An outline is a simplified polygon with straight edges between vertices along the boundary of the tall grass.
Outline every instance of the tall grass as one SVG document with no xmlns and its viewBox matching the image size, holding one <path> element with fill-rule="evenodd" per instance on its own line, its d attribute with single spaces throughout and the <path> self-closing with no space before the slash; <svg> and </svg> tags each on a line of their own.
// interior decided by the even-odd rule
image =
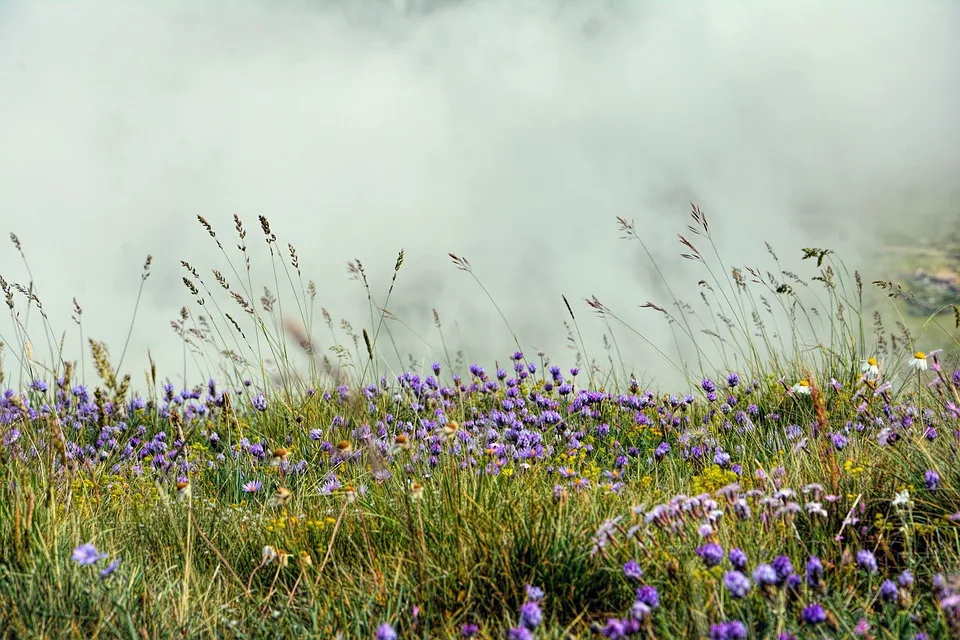
<svg viewBox="0 0 960 640">
<path fill-rule="evenodd" d="M 737 621 L 754 637 L 945 637 L 960 630 L 960 583 L 960 466 L 957 461 L 960 378 L 947 356 L 958 347 L 938 318 L 922 343 L 899 321 L 888 331 L 877 303 L 885 294 L 909 305 L 909 294 L 892 281 L 865 282 L 828 249 L 804 249 L 798 274 L 786 268 L 769 244 L 770 266 L 730 265 L 721 255 L 705 213 L 695 206 L 677 249 L 703 269 L 695 304 L 678 298 L 630 220 L 617 221 L 625 239 L 637 244 L 664 281 L 670 299 L 643 305 L 670 325 L 671 343 L 662 346 L 631 325 L 626 313 L 592 296 L 576 304 L 564 297 L 575 367 L 563 370 L 542 353 L 530 358 L 516 333 L 505 366 L 490 372 L 451 351 L 436 310 L 436 338 L 422 336 L 389 309 L 405 255 L 399 252 L 386 292 L 377 292 L 360 260 L 349 265 L 369 304 L 361 329 L 316 307 L 317 285 L 303 277 L 296 247 L 281 249 L 266 217 L 259 220 L 272 282 L 255 289 L 246 226 L 235 216 L 238 255 L 228 252 L 212 224 L 199 218 L 226 266 L 201 270 L 185 259 L 183 282 L 191 300 L 171 324 L 183 342 L 183 361 L 217 374 L 193 389 L 176 389 L 150 363 L 142 396 L 102 343 L 87 338 L 97 385 L 84 385 L 84 364 L 69 363 L 34 286 L 0 281 L 12 321 L 3 370 L 10 388 L 0 402 L 0 629 L 5 637 L 345 637 L 528 637 L 737 637 Z M 673 394 L 648 389 L 624 364 L 619 344 L 627 339 L 645 344 L 688 383 Z M 597 316 L 605 329 L 606 362 L 586 352 L 581 323 L 587 313 Z M 432 365 L 404 361 L 396 338 L 408 331 L 437 355 Z M 454 266 L 470 277 L 508 328 L 511 322 L 468 259 L 451 253 Z M 741 549 L 750 590 L 742 599 L 727 583 L 739 559 Z M 86 566 L 71 555 L 86 542 L 106 555 Z M 75 303 L 74 321 L 82 341 L 82 309 Z M 947 351 L 921 355 L 936 338 Z M 41 364 L 34 349 L 45 341 L 48 361 Z M 321 320 L 330 341 L 316 339 Z M 777 579 L 764 585 L 767 563 Z"/>
</svg>

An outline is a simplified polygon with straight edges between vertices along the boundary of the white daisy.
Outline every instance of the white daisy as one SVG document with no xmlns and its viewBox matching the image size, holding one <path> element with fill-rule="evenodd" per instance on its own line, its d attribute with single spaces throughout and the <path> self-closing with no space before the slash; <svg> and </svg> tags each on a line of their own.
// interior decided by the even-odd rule
<svg viewBox="0 0 960 640">
<path fill-rule="evenodd" d="M 927 370 L 928 366 L 927 358 L 928 358 L 927 354 L 919 351 L 914 354 L 913 358 L 909 365 L 919 371 Z"/>
<path fill-rule="evenodd" d="M 801 380 L 793 386 L 791 390 L 793 393 L 807 395 L 811 395 L 811 389 L 809 381 L 805 380 Z"/>
<path fill-rule="evenodd" d="M 869 380 L 876 380 L 879 376 L 879 367 L 876 358 L 871 357 L 861 363 L 861 370 L 864 375 L 864 379 Z"/>
</svg>

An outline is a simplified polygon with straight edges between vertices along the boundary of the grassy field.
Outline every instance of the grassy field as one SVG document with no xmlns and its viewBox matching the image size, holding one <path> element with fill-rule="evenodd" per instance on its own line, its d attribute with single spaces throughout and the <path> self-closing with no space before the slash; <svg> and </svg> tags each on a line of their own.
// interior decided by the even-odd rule
<svg viewBox="0 0 960 640">
<path fill-rule="evenodd" d="M 323 356 L 312 344 L 314 286 L 301 281 L 297 252 L 279 248 L 265 218 L 260 223 L 278 272 L 290 277 L 301 318 L 283 323 L 276 300 L 245 280 L 246 230 L 237 218 L 242 256 L 209 287 L 188 262 L 185 287 L 206 302 L 200 323 L 185 309 L 178 329 L 193 349 L 210 349 L 226 363 L 220 378 L 179 390 L 151 369 L 143 396 L 113 366 L 105 346 L 91 340 L 90 357 L 101 382 L 80 385 L 75 364 L 36 361 L 36 340 L 15 314 L 32 304 L 13 283 L 1 281 L 17 332 L 5 338 L 6 391 L 0 403 L 0 633 L 10 638 L 571 638 L 947 638 L 960 633 L 960 376 L 955 367 L 957 310 L 948 305 L 925 324 L 920 342 L 899 312 L 910 299 L 896 284 L 849 272 L 829 250 L 806 249 L 793 270 L 773 254 L 764 273 L 721 263 L 705 215 L 695 208 L 682 251 L 704 267 L 702 306 L 673 301 L 659 310 L 673 329 L 678 353 L 664 355 L 691 383 L 672 393 L 608 375 L 584 352 L 562 365 L 514 346 L 467 367 L 451 359 L 390 376 L 380 354 L 390 347 L 390 292 L 371 308 L 371 323 Z M 617 311 L 593 299 L 569 303 L 571 333 L 579 336 L 578 317 L 592 313 L 618 324 Z M 297 371 L 279 328 L 293 334 L 313 363 L 308 373 Z M 620 227 L 629 241 L 643 242 L 624 219 Z M 467 259 L 450 256 L 457 267 L 476 278 Z M 212 305 L 217 288 L 228 302 Z"/>
</svg>

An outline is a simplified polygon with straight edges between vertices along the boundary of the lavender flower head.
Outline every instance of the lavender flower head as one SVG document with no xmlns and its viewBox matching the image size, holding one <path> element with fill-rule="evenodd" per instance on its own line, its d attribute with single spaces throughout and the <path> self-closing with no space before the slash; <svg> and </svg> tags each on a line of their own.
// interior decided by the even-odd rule
<svg viewBox="0 0 960 640">
<path fill-rule="evenodd" d="M 382 622 L 376 629 L 376 640 L 397 640 L 398 636 L 396 632 L 390 624 L 386 622 Z"/>
<path fill-rule="evenodd" d="M 877 572 L 878 568 L 876 559 L 873 553 L 868 550 L 857 551 L 856 558 L 857 565 L 863 570 L 869 574 L 873 574 Z"/>
<path fill-rule="evenodd" d="M 84 543 L 75 548 L 72 555 L 72 559 L 80 565 L 85 566 L 94 564 L 107 557 L 107 555 L 99 553 L 96 548 L 92 543 Z"/>
<path fill-rule="evenodd" d="M 802 610 L 802 618 L 805 623 L 809 625 L 816 625 L 825 622 L 827 618 L 824 608 L 818 603 L 812 603 Z"/>
</svg>

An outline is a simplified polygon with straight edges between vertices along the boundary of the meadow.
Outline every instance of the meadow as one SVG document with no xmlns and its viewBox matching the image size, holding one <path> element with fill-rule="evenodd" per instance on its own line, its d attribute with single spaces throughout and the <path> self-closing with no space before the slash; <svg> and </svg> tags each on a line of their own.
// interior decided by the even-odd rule
<svg viewBox="0 0 960 640">
<path fill-rule="evenodd" d="M 613 333 L 606 356 L 584 353 L 581 324 L 589 314 L 618 329 L 620 340 L 645 340 L 612 307 L 597 299 L 565 300 L 572 348 L 569 354 L 532 353 L 516 344 L 472 362 L 443 346 L 439 359 L 398 370 L 383 363 L 401 320 L 390 314 L 390 295 L 404 265 L 402 251 L 381 302 L 360 262 L 350 265 L 370 299 L 370 318 L 359 331 L 344 320 L 333 346 L 317 347 L 312 331 L 322 322 L 336 338 L 338 326 L 325 308 L 315 322 L 316 285 L 303 279 L 295 247 L 282 247 L 264 217 L 259 221 L 277 279 L 291 283 L 292 299 L 252 286 L 247 231 L 238 217 L 229 242 L 201 217 L 200 222 L 229 264 L 209 277 L 184 261 L 184 285 L 193 302 L 174 323 L 188 354 L 220 362 L 219 376 L 179 389 L 151 365 L 141 392 L 113 362 L 105 344 L 87 340 L 96 383 L 82 384 L 78 363 L 66 362 L 33 287 L 0 280 L 15 332 L 4 337 L 0 438 L 0 633 L 11 638 L 587 638 L 946 638 L 960 634 L 960 372 L 955 368 L 960 309 L 949 304 L 932 315 L 923 336 L 914 335 L 898 313 L 911 297 L 899 284 L 850 271 L 829 249 L 804 249 L 794 271 L 770 248 L 770 268 L 726 264 L 716 248 L 707 216 L 695 206 L 677 249 L 704 270 L 695 305 L 677 298 L 647 305 L 672 329 L 673 345 L 650 345 L 689 382 L 678 390 L 650 388 L 618 364 Z M 509 323 L 467 258 L 451 254 L 451 261 L 490 301 L 492 316 Z M 618 221 L 623 237 L 646 253 L 645 241 L 628 220 Z M 239 258 L 223 248 L 239 242 Z M 436 334 L 445 346 L 440 315 Z"/>
</svg>

